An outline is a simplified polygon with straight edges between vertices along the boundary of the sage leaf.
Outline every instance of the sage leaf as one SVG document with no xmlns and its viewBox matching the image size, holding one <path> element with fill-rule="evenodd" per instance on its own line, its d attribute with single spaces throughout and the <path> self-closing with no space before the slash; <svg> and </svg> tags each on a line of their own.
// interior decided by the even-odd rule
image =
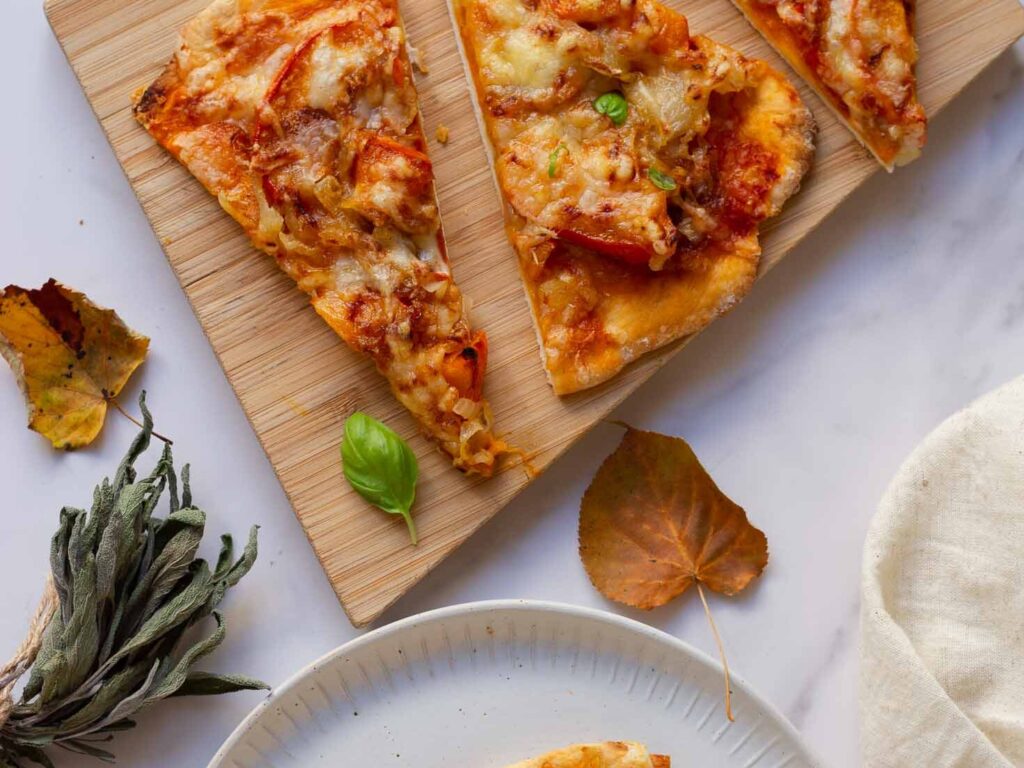
<svg viewBox="0 0 1024 768">
<path fill-rule="evenodd" d="M 171 513 L 181 525 L 177 533 L 171 537 L 156 556 L 144 576 L 138 583 L 128 601 L 127 609 L 130 616 L 137 616 L 143 621 L 149 618 L 166 597 L 187 573 L 201 542 L 205 526 L 205 515 L 199 510 L 188 510 L 189 514 Z"/>
<path fill-rule="evenodd" d="M 95 587 L 97 572 L 96 560 L 91 553 L 87 557 L 85 566 L 77 577 L 73 594 L 74 608 L 71 620 L 67 624 L 64 641 L 66 664 L 54 678 L 53 695 L 64 695 L 74 690 L 88 675 L 100 650 L 99 623 L 97 612 L 97 593 Z M 44 695 L 44 700 L 48 701 L 53 697 Z"/>
<path fill-rule="evenodd" d="M 223 579 L 232 566 L 231 562 L 234 550 L 233 537 L 229 534 L 224 534 L 220 536 L 221 542 L 221 546 L 214 572 L 214 579 L 218 580 Z"/>
<path fill-rule="evenodd" d="M 10 757 L 6 756 L 3 749 L 0 749 L 0 765 L 4 768 L 18 768 L 18 763 L 13 761 L 17 757 L 23 758 L 31 762 L 44 768 L 55 768 L 53 763 L 42 749 L 38 747 L 27 745 L 20 745 L 18 749 Z"/>
<path fill-rule="evenodd" d="M 57 744 L 67 751 L 77 754 L 94 757 L 106 763 L 113 763 L 115 759 L 114 755 L 108 751 L 93 746 L 79 739 L 74 739 Z"/>
<path fill-rule="evenodd" d="M 226 635 L 223 619 L 220 613 L 214 611 L 212 615 L 216 623 L 216 628 L 213 634 L 192 646 L 181 658 L 172 670 L 166 673 L 149 694 L 147 701 L 149 703 L 174 694 L 180 689 L 187 679 L 190 667 L 197 661 L 210 653 L 223 642 Z"/>
<path fill-rule="evenodd" d="M 27 702 L 39 695 L 43 687 L 45 671 L 52 666 L 54 656 L 58 651 L 64 635 L 64 622 L 62 613 L 58 609 L 44 633 L 42 645 L 30 672 L 29 679 L 22 691 L 22 701 Z"/>
<path fill-rule="evenodd" d="M 138 711 L 145 705 L 147 693 L 152 685 L 159 667 L 159 662 L 153 662 L 147 676 L 143 683 L 129 695 L 117 702 L 109 714 L 95 726 L 81 733 L 71 735 L 77 737 L 102 728 L 114 722 L 119 722 Z"/>
<path fill-rule="evenodd" d="M 255 562 L 258 552 L 257 542 L 259 526 L 252 526 L 246 545 L 240 558 L 228 571 L 224 576 L 223 580 L 229 587 L 234 586 L 243 577 L 247 574 Z"/>
<path fill-rule="evenodd" d="M 51 619 L 19 700 L 0 729 L 0 768 L 24 768 L 28 765 L 52 765 L 44 750 L 54 746 L 111 762 L 113 755 L 95 744 L 109 740 L 115 732 L 134 727 L 133 714 L 169 696 L 267 688 L 261 681 L 238 675 L 203 675 L 191 667 L 223 642 L 226 628 L 217 607 L 228 591 L 251 569 L 257 557 L 257 527 L 253 527 L 242 553 L 235 561 L 232 537 L 223 535 L 215 569 L 196 557 L 205 528 L 206 514 L 194 504 L 186 469 L 178 482 L 170 448 L 165 448 L 152 471 L 140 479 L 135 464 L 150 444 L 153 419 L 142 397 L 143 426 L 111 481 L 105 478 L 95 488 L 90 512 L 65 506 L 50 546 L 50 565 L 59 606 Z M 181 649 L 188 631 L 212 612 L 216 626 L 211 634 Z M 169 513 L 163 519 L 157 515 L 158 502 L 169 497 Z M 13 670 L 8 681 L 16 681 L 25 669 Z"/>
<path fill-rule="evenodd" d="M 67 559 L 64 554 L 67 550 L 72 527 L 79 511 L 65 508 L 60 511 L 60 526 L 51 541 L 50 565 L 56 591 L 61 604 L 67 602 L 69 591 L 70 574 Z"/>
<path fill-rule="evenodd" d="M 102 664 L 108 660 L 111 654 L 120 628 L 124 617 L 124 611 L 125 607 L 123 601 L 116 602 L 106 633 L 106 636 L 98 654 L 97 659 L 98 663 Z"/>
<path fill-rule="evenodd" d="M 416 528 L 410 511 L 414 502 L 418 473 L 418 464 L 415 456 L 405 441 L 384 424 L 361 412 L 355 412 L 345 422 L 341 452 L 344 476 L 353 488 L 368 502 L 391 514 L 401 515 L 405 519 L 413 545 L 417 543 Z"/>
<path fill-rule="evenodd" d="M 118 702 L 125 698 L 145 680 L 150 670 L 151 665 L 144 661 L 126 667 L 111 676 L 88 702 L 74 714 L 63 721 L 62 727 L 73 732 L 92 724 L 106 716 Z"/>
<path fill-rule="evenodd" d="M 136 726 L 136 722 L 130 719 L 125 719 L 111 723 L 93 732 L 96 734 L 111 734 L 127 730 L 130 730 Z"/>
<path fill-rule="evenodd" d="M 91 543 L 87 536 L 83 538 L 83 530 L 86 524 L 85 515 L 74 509 L 74 515 L 68 537 L 66 553 L 66 558 L 70 575 L 72 579 L 84 566 L 85 559 L 92 551 Z"/>
<path fill-rule="evenodd" d="M 197 561 L 198 567 L 192 568 L 193 576 L 187 586 L 173 597 L 143 623 L 138 632 L 109 660 L 108 664 L 119 660 L 157 640 L 188 619 L 191 613 L 201 606 L 209 596 L 211 589 L 211 575 L 205 561 Z"/>
<path fill-rule="evenodd" d="M 230 675 L 199 672 L 192 672 L 183 685 L 172 696 L 195 695 L 214 695 L 245 690 L 259 690 L 270 689 L 267 685 L 261 681 L 239 675 Z"/>
<path fill-rule="evenodd" d="M 183 488 L 182 493 L 182 506 L 187 507 L 192 507 L 192 497 L 189 479 L 190 477 L 190 465 L 184 464 L 182 471 L 182 484 Z"/>
<path fill-rule="evenodd" d="M 129 555 L 139 544 L 139 536 L 134 530 L 135 521 L 144 502 L 149 486 L 144 484 L 127 486 L 119 497 L 107 526 L 104 530 L 96 554 L 97 575 L 95 583 L 96 601 L 104 601 L 112 598 L 115 584 L 123 578 Z"/>
</svg>

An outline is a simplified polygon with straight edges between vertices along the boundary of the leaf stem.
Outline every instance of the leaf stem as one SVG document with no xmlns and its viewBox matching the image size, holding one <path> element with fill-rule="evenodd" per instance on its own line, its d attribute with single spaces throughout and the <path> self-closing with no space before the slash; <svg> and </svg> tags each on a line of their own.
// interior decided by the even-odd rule
<svg viewBox="0 0 1024 768">
<path fill-rule="evenodd" d="M 418 543 L 418 535 L 416 526 L 410 511 L 406 511 L 401 513 L 407 524 L 412 545 L 417 547 Z"/>
<path fill-rule="evenodd" d="M 143 424 L 124 409 L 116 399 L 111 397 L 107 400 L 115 409 L 130 421 L 140 428 L 144 428 Z M 173 441 L 155 430 L 151 430 L 151 434 L 165 443 L 169 445 L 173 445 Z"/>
<path fill-rule="evenodd" d="M 730 674 L 723 644 L 712 615 L 701 584 L 699 581 L 695 581 L 699 595 L 713 635 L 720 657 L 724 671 L 725 689 L 725 706 L 727 718 L 731 722 L 735 721 L 732 711 L 731 702 L 731 685 Z"/>
</svg>

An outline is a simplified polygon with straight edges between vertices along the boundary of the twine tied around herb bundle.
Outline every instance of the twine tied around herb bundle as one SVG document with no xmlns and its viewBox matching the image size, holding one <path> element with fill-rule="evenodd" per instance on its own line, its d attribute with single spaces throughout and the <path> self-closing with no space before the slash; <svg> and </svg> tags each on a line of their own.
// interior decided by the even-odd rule
<svg viewBox="0 0 1024 768">
<path fill-rule="evenodd" d="M 217 561 L 209 562 L 197 556 L 206 525 L 206 514 L 193 503 L 187 465 L 178 477 L 168 443 L 150 474 L 140 476 L 134 464 L 150 445 L 154 425 L 143 396 L 139 398 L 144 423 L 112 480 L 106 478 L 95 488 L 91 510 L 64 507 L 50 549 L 50 575 L 26 636 L 12 659 L 0 668 L 0 768 L 54 767 L 46 750 L 53 747 L 113 763 L 114 755 L 100 746 L 119 732 L 135 726 L 134 716 L 156 702 L 174 696 L 214 694 L 269 687 L 253 677 L 196 672 L 193 665 L 220 645 L 227 634 L 219 605 L 227 592 L 250 570 L 257 556 L 257 526 L 253 526 L 241 555 L 236 558 L 232 536 L 222 535 Z M 190 630 L 211 618 L 216 627 L 196 640 Z M 159 502 L 169 496 L 169 511 L 164 518 L 155 514 Z M 16 700 L 13 689 L 25 675 L 27 679 Z"/>
<path fill-rule="evenodd" d="M 17 682 L 21 677 L 33 664 L 41 647 L 45 631 L 57 608 L 58 596 L 53 583 L 52 574 L 48 574 L 43 595 L 30 623 L 28 633 L 9 662 L 0 668 L 0 730 L 5 725 L 14 707 L 14 689 Z"/>
</svg>

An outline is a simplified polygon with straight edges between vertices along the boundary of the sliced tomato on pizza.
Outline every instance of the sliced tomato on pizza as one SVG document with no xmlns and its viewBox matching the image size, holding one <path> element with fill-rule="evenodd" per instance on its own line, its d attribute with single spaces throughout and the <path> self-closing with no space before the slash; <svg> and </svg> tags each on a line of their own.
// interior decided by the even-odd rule
<svg viewBox="0 0 1024 768">
<path fill-rule="evenodd" d="M 563 395 L 604 382 L 640 355 L 695 332 L 736 304 L 755 280 L 760 254 L 758 227 L 796 191 L 813 155 L 813 120 L 794 87 L 774 69 L 704 37 L 690 35 L 686 18 L 651 0 L 451 0 L 503 198 L 508 235 L 515 250 L 542 347 L 543 360 L 555 392 Z"/>
<path fill-rule="evenodd" d="M 915 0 L 733 0 L 754 26 L 821 97 L 888 171 L 918 157 L 926 141 L 927 124 L 925 112 L 918 99 L 915 69 L 918 53 L 913 34 Z"/>
<path fill-rule="evenodd" d="M 489 475 L 506 446 L 492 432 L 490 409 L 481 391 L 487 357 L 486 335 L 470 328 L 448 260 L 402 27 L 394 0 L 217 0 L 184 28 L 178 50 L 159 78 L 136 98 L 135 114 L 140 123 L 199 179 L 246 231 L 258 248 L 270 254 L 310 299 L 317 312 L 351 348 L 371 358 L 399 400 L 460 469 Z"/>
</svg>

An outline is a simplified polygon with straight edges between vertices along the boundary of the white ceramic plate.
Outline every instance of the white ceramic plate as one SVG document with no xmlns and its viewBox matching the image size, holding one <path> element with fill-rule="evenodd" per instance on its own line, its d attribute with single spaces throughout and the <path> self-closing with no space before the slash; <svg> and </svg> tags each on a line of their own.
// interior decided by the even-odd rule
<svg viewBox="0 0 1024 768">
<path fill-rule="evenodd" d="M 209 768 L 356 768 L 495 768 L 579 741 L 630 740 L 645 743 L 653 752 L 671 755 L 674 768 L 806 768 L 817 764 L 790 724 L 742 682 L 734 679 L 734 723 L 725 718 L 721 670 L 710 658 L 663 632 L 615 615 L 577 607 L 530 601 L 494 601 L 455 606 L 411 617 L 357 638 L 298 673 L 251 713 L 214 757 Z"/>
</svg>

